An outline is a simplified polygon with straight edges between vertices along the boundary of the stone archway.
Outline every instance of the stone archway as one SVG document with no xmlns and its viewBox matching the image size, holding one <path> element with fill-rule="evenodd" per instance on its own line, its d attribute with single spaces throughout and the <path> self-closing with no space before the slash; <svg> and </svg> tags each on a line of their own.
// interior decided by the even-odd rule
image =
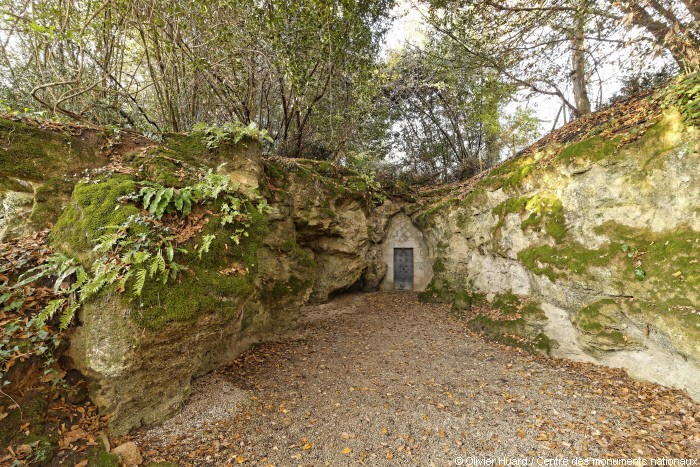
<svg viewBox="0 0 700 467">
<path fill-rule="evenodd" d="M 387 272 L 380 285 L 380 290 L 395 290 L 395 268 L 395 254 L 399 251 L 412 250 L 412 289 L 416 291 L 424 291 L 432 278 L 432 270 L 429 258 L 428 249 L 422 233 L 412 222 L 409 216 L 402 212 L 397 214 L 391 219 L 386 236 L 381 245 L 382 259 L 387 266 Z"/>
</svg>

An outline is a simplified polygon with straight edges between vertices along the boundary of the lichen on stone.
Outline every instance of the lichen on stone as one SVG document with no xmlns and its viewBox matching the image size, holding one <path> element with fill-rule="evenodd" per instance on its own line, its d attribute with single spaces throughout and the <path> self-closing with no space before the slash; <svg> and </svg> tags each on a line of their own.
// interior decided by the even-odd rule
<svg viewBox="0 0 700 467">
<path fill-rule="evenodd" d="M 538 301 L 516 295 L 509 291 L 502 294 L 495 294 L 491 300 L 487 300 L 483 293 L 469 291 L 465 294 L 471 299 L 467 302 L 473 310 L 464 312 L 468 317 L 467 326 L 471 329 L 481 333 L 495 341 L 522 348 L 531 352 L 549 354 L 553 343 L 543 331 L 543 325 L 547 318 Z"/>
<path fill-rule="evenodd" d="M 607 351 L 625 348 L 636 344 L 636 341 L 630 338 L 625 331 L 625 326 L 621 321 L 622 313 L 621 308 L 617 301 L 612 299 L 603 299 L 584 307 L 577 311 L 573 318 L 573 323 L 580 331 L 588 336 L 586 340 L 586 345 L 594 351 Z"/>
</svg>

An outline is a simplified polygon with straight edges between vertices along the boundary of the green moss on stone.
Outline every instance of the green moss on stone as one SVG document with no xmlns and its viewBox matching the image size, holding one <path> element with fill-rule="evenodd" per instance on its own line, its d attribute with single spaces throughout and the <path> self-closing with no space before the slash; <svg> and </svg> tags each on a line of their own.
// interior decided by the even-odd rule
<svg viewBox="0 0 700 467">
<path fill-rule="evenodd" d="M 633 343 L 623 331 L 624 327 L 620 321 L 622 315 L 620 306 L 615 300 L 609 299 L 603 299 L 589 305 L 579 310 L 574 316 L 573 323 L 579 330 L 588 335 L 593 339 L 589 345 L 604 350 L 624 347 Z"/>
<path fill-rule="evenodd" d="M 290 278 L 284 281 L 278 281 L 269 286 L 263 291 L 262 298 L 267 301 L 276 301 L 288 296 L 294 296 L 307 289 L 311 286 L 312 282 L 310 279 L 306 279 L 294 276 L 291 276 Z"/>
<path fill-rule="evenodd" d="M 103 449 L 96 449 L 91 452 L 89 457 L 87 467 L 121 467 L 121 462 L 119 456 L 107 452 Z"/>
<path fill-rule="evenodd" d="M 482 334 L 489 339 L 508 345 L 521 348 L 534 353 L 549 354 L 554 342 L 538 329 L 537 323 L 547 319 L 537 302 L 533 302 L 523 307 L 519 302 L 521 317 L 517 319 L 502 320 L 493 318 L 484 314 L 479 314 L 467 322 L 467 326 L 471 329 Z M 505 301 L 509 308 L 512 304 L 512 297 L 504 297 L 500 300 L 497 296 L 492 305 L 499 301 Z"/>
<path fill-rule="evenodd" d="M 610 319 L 606 315 L 601 312 L 601 308 L 610 306 L 614 307 L 618 306 L 615 301 L 611 299 L 605 299 L 594 303 L 579 310 L 574 317 L 573 323 L 584 332 L 593 333 L 599 333 L 610 323 Z"/>
<path fill-rule="evenodd" d="M 623 244 L 629 245 L 630 249 L 635 249 L 643 253 L 641 257 L 643 269 L 646 275 L 646 280 L 651 280 L 657 289 L 662 288 L 672 288 L 677 290 L 681 287 L 693 288 L 700 286 L 700 232 L 694 231 L 687 226 L 682 226 L 667 232 L 654 232 L 647 230 L 634 229 L 614 222 L 609 222 L 595 229 L 597 233 L 604 234 L 614 242 L 614 251 L 624 257 L 621 250 Z M 633 262 L 630 258 L 626 262 L 625 276 L 630 279 L 634 278 Z"/>
<path fill-rule="evenodd" d="M 179 158 L 181 157 L 179 153 L 168 154 L 161 149 L 148 156 L 148 161 L 142 166 L 144 178 L 168 187 L 180 188 L 195 183 L 196 179 L 192 177 L 187 177 L 187 171 L 182 171 L 183 176 L 176 174 L 183 166 Z"/>
<path fill-rule="evenodd" d="M 533 156 L 526 157 L 516 157 L 506 161 L 498 167 L 490 171 L 486 177 L 478 182 L 476 188 L 485 189 L 492 191 L 499 188 L 514 190 L 522 186 L 523 181 L 527 178 L 532 171 L 537 159 Z"/>
<path fill-rule="evenodd" d="M 505 219 L 507 215 L 513 213 L 523 215 L 529 213 L 529 216 L 521 222 L 521 228 L 524 232 L 529 229 L 539 231 L 543 230 L 558 243 L 562 242 L 566 236 L 567 231 L 566 229 L 562 203 L 556 195 L 548 192 L 543 192 L 532 196 L 526 196 L 508 199 L 495 207 L 492 211 L 499 219 L 493 230 L 495 236 L 505 223 Z"/>
<path fill-rule="evenodd" d="M 42 435 L 30 434 L 21 442 L 32 447 L 32 453 L 30 457 L 31 462 L 41 465 L 45 465 L 53 459 L 58 449 L 57 435 L 55 432 L 49 435 Z"/>
<path fill-rule="evenodd" d="M 123 299 L 138 305 L 133 316 L 140 325 L 152 330 L 159 330 L 171 322 L 188 321 L 201 315 L 218 312 L 236 311 L 235 304 L 240 303 L 254 291 L 254 279 L 258 266 L 257 252 L 267 231 L 267 220 L 249 203 L 248 210 L 251 216 L 251 226 L 238 245 L 230 239 L 232 231 L 229 227 L 222 228 L 218 217 L 214 217 L 191 245 L 187 254 L 178 253 L 175 257 L 175 261 L 188 267 L 189 271 L 182 273 L 180 282 L 163 284 L 153 280 L 148 280 L 140 298 L 136 299 L 124 294 Z M 215 235 L 208 252 L 203 254 L 201 260 L 194 246 L 205 235 Z M 220 272 L 235 265 L 243 266 L 248 269 L 246 274 L 225 275 Z M 193 293 L 193 288 L 197 288 L 197 293 Z"/>
<path fill-rule="evenodd" d="M 641 155 L 642 159 L 641 164 L 643 169 L 648 169 L 657 161 L 663 160 L 660 156 L 678 147 L 680 140 L 680 136 L 684 129 L 679 112 L 668 112 L 653 125 L 647 129 L 644 135 L 637 141 L 631 144 L 629 148 Z"/>
<path fill-rule="evenodd" d="M 493 230 L 494 235 L 504 226 L 506 216 L 511 213 L 515 213 L 519 214 L 524 212 L 528 202 L 531 198 L 531 197 L 524 196 L 524 197 L 511 198 L 506 200 L 498 205 L 492 210 L 493 214 L 497 215 L 499 219 Z"/>
<path fill-rule="evenodd" d="M 418 294 L 418 299 L 423 302 L 428 303 L 451 303 L 454 298 L 455 291 L 450 284 L 449 281 L 440 274 L 435 274 L 432 279 L 424 291 Z"/>
<path fill-rule="evenodd" d="M 495 296 L 491 303 L 491 305 L 499 310 L 506 315 L 513 315 L 517 313 L 519 309 L 520 302 L 520 298 L 516 295 L 511 292 L 513 291 L 508 291 L 507 293 L 501 294 Z"/>
<path fill-rule="evenodd" d="M 459 205 L 462 203 L 462 200 L 458 198 L 453 198 L 444 200 L 427 208 L 422 214 L 418 216 L 417 220 L 420 226 L 430 226 L 433 222 L 433 217 L 438 214 L 442 213 L 451 207 Z"/>
<path fill-rule="evenodd" d="M 0 118 L 0 138 L 3 142 L 3 149 L 0 153 L 0 176 L 10 177 L 27 180 L 39 181 L 62 174 L 78 174 L 85 168 L 101 164 L 93 148 L 100 146 L 80 138 L 62 134 L 58 132 L 39 129 L 22 123 Z"/>
<path fill-rule="evenodd" d="M 200 161 L 209 157 L 210 151 L 202 139 L 199 135 L 192 135 L 173 133 L 168 133 L 163 135 L 163 144 L 174 152 L 180 158 L 189 162 L 196 161 Z"/>
<path fill-rule="evenodd" d="M 600 136 L 595 136 L 588 139 L 570 144 L 564 148 L 556 159 L 557 161 L 568 164 L 581 160 L 591 161 L 594 162 L 609 158 L 615 154 L 621 141 L 621 137 L 617 137 L 612 139 L 608 139 Z"/>
<path fill-rule="evenodd" d="M 287 254 L 292 258 L 299 264 L 305 267 L 315 267 L 317 263 L 310 254 L 298 245 L 295 239 L 289 239 L 283 243 L 280 247 L 281 250 Z"/>
<path fill-rule="evenodd" d="M 498 294 L 485 306 L 499 311 L 506 319 L 496 319 L 492 316 L 480 313 L 468 321 L 467 326 L 491 339 L 509 345 L 520 347 L 532 352 L 548 354 L 553 343 L 541 330 L 541 324 L 547 319 L 539 302 L 527 299 L 514 294 L 510 291 L 503 294 Z"/>
<path fill-rule="evenodd" d="M 536 274 L 547 276 L 550 280 L 555 281 L 559 278 L 586 274 L 590 266 L 604 266 L 608 264 L 615 249 L 614 245 L 609 245 L 603 248 L 591 250 L 574 243 L 554 246 L 544 245 L 531 247 L 518 253 L 518 257 L 525 267 Z"/>
<path fill-rule="evenodd" d="M 267 178 L 274 187 L 279 188 L 285 188 L 288 186 L 288 182 L 286 168 L 279 162 L 273 159 L 266 159 L 264 162 L 264 172 Z"/>
<path fill-rule="evenodd" d="M 484 294 L 476 291 L 472 288 L 456 291 L 454 294 L 451 308 L 451 312 L 454 318 L 462 319 L 466 316 L 466 312 L 479 307 L 483 306 L 488 303 Z"/>
<path fill-rule="evenodd" d="M 119 198 L 137 192 L 137 184 L 127 176 L 116 175 L 101 181 L 81 183 L 75 187 L 71 200 L 52 230 L 50 238 L 52 245 L 56 246 L 73 256 L 84 259 L 93 248 L 95 240 L 103 234 L 104 227 L 123 224 L 132 216 L 139 214 L 140 210 L 132 204 L 120 204 Z"/>
<path fill-rule="evenodd" d="M 436 258 L 433 264 L 432 271 L 436 274 L 444 273 L 446 270 L 446 268 L 444 264 L 441 259 L 442 258 Z"/>
<path fill-rule="evenodd" d="M 24 437 L 20 431 L 20 427 L 24 424 L 28 422 L 32 433 L 37 436 L 41 436 L 45 429 L 46 419 L 46 413 L 48 406 L 49 396 L 46 390 L 37 390 L 26 395 L 21 402 L 21 410 L 17 408 L 9 410 L 7 415 L 4 419 L 0 420 L 0 446 L 5 446 L 9 445 L 11 441 L 19 437 L 24 441 Z"/>
<path fill-rule="evenodd" d="M 563 241 L 567 233 L 561 200 L 552 193 L 545 192 L 536 195 L 529 200 L 526 205 L 526 209 L 531 215 L 524 221 L 520 224 L 522 229 L 532 228 L 538 230 L 544 225 L 544 231 L 558 243 Z"/>
<path fill-rule="evenodd" d="M 8 191 L 27 193 L 32 193 L 33 189 L 30 183 L 21 183 L 15 179 L 8 177 L 0 176 L 0 193 Z"/>
</svg>

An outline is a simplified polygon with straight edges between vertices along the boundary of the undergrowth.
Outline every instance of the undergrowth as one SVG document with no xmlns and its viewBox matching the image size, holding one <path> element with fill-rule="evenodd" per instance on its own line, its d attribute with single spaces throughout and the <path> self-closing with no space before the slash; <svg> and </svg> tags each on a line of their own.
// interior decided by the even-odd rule
<svg viewBox="0 0 700 467">
<path fill-rule="evenodd" d="M 223 124 L 217 124 L 199 123 L 194 125 L 192 133 L 201 137 L 209 150 L 218 148 L 222 143 L 227 142 L 235 144 L 246 138 L 258 139 L 262 142 L 273 142 L 265 129 L 261 130 L 253 123 L 246 125 L 237 120 L 232 122 L 227 122 Z"/>
<path fill-rule="evenodd" d="M 685 124 L 696 126 L 700 125 L 700 72 L 697 72 L 679 77 L 668 89 L 663 103 L 664 107 L 676 107 L 680 113 Z"/>
</svg>

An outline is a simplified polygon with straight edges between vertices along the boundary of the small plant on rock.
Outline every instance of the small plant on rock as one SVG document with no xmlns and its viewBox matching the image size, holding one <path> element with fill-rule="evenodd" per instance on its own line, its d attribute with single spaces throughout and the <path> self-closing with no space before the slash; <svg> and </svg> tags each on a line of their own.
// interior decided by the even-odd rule
<svg viewBox="0 0 700 467">
<path fill-rule="evenodd" d="M 223 142 L 230 142 L 235 144 L 246 138 L 250 138 L 257 139 L 263 142 L 273 142 L 265 129 L 261 130 L 253 123 L 245 125 L 239 121 L 233 122 L 227 122 L 221 125 L 217 124 L 199 123 L 194 125 L 192 133 L 196 135 L 201 135 L 202 140 L 210 150 L 218 148 Z"/>
</svg>

